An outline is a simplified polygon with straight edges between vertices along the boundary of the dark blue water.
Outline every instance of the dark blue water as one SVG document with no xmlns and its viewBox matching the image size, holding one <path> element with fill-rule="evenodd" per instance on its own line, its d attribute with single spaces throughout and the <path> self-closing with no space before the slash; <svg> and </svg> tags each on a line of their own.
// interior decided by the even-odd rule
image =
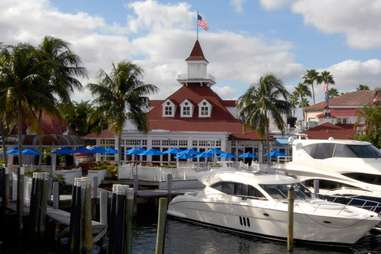
<svg viewBox="0 0 381 254">
<path fill-rule="evenodd" d="M 269 240 L 265 240 L 253 237 L 245 237 L 201 226 L 175 220 L 169 218 L 167 226 L 166 248 L 165 251 L 166 254 L 192 254 L 196 253 L 209 254 L 262 254 L 287 253 L 286 244 Z M 365 238 L 351 249 L 334 249 L 330 247 L 310 246 L 296 246 L 293 253 L 308 254 L 321 254 L 325 253 L 329 254 L 344 253 L 381 253 L 381 236 L 372 235 Z M 154 253 L 155 245 L 156 229 L 154 224 L 142 226 L 136 226 L 135 231 L 134 244 L 133 248 L 135 253 L 140 254 L 150 254 Z"/>
</svg>

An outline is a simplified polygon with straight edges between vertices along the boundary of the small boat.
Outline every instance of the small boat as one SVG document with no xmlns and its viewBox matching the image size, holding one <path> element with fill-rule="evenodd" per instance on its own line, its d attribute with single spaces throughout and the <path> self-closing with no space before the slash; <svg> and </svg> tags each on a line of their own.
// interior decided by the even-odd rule
<svg viewBox="0 0 381 254">
<path fill-rule="evenodd" d="M 206 187 L 202 190 L 188 193 L 174 198 L 170 203 L 168 209 L 168 214 L 176 218 L 240 233 L 254 235 L 261 237 L 282 240 L 287 239 L 288 225 L 288 206 L 287 193 L 291 185 L 295 190 L 294 215 L 294 239 L 321 244 L 342 245 L 350 245 L 355 243 L 364 236 L 376 225 L 381 221 L 377 213 L 363 209 L 313 198 L 310 191 L 306 188 L 296 179 L 285 175 L 269 174 L 256 174 L 248 172 L 227 171 L 215 172 L 205 176 L 200 180 Z"/>
</svg>

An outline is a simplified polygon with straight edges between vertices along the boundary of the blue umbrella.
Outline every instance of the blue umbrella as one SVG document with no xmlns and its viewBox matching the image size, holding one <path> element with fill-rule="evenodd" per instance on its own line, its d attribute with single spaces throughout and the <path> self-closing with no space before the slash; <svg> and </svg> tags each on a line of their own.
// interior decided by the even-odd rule
<svg viewBox="0 0 381 254">
<path fill-rule="evenodd" d="M 257 158 L 257 156 L 253 153 L 248 152 L 246 153 L 241 154 L 240 153 L 239 158 L 246 158 L 244 159 L 249 158 Z"/>
<path fill-rule="evenodd" d="M 161 153 L 165 154 L 177 154 L 181 152 L 181 150 L 177 148 L 171 148 L 167 150 Z"/>
<path fill-rule="evenodd" d="M 205 151 L 197 155 L 198 158 L 210 158 L 214 156 L 214 155 L 213 151 L 209 150 L 207 151 Z"/>
<path fill-rule="evenodd" d="M 81 147 L 79 148 L 74 150 L 73 153 L 76 154 L 94 154 L 94 152 L 90 149 L 85 147 Z"/>
<path fill-rule="evenodd" d="M 158 150 L 154 149 L 151 149 L 144 151 L 138 155 L 149 156 L 162 155 L 162 152 Z"/>
<path fill-rule="evenodd" d="M 8 150 L 7 149 L 7 154 L 10 155 L 18 155 L 19 153 L 19 152 L 18 148 L 12 148 Z"/>
<path fill-rule="evenodd" d="M 110 155 L 114 155 L 118 153 L 118 150 L 114 148 L 110 147 L 106 147 L 105 150 L 104 154 Z"/>
<path fill-rule="evenodd" d="M 215 147 L 209 150 L 210 151 L 214 153 L 212 154 L 218 155 L 224 152 L 222 151 L 221 150 L 221 149 L 217 147 Z"/>
<path fill-rule="evenodd" d="M 131 148 L 129 149 L 124 153 L 127 155 L 138 155 L 146 150 L 142 148 Z"/>
<path fill-rule="evenodd" d="M 179 153 L 174 157 L 177 159 L 190 159 L 194 157 L 194 155 L 187 153 Z"/>
<path fill-rule="evenodd" d="M 282 152 L 276 149 L 275 149 L 270 152 L 265 154 L 265 156 L 272 158 L 276 158 L 282 156 L 286 156 L 286 153 L 284 152 Z"/>
<path fill-rule="evenodd" d="M 223 152 L 222 151 L 219 155 L 219 157 L 229 159 L 235 158 L 235 155 L 231 153 Z"/>
<path fill-rule="evenodd" d="M 88 149 L 92 151 L 92 153 L 97 154 L 102 154 L 106 152 L 106 148 L 102 146 L 94 146 Z"/>
<path fill-rule="evenodd" d="M 51 153 L 59 155 L 66 155 L 73 154 L 74 152 L 74 150 L 68 147 L 63 147 L 65 148 L 55 149 L 51 152 Z"/>
<path fill-rule="evenodd" d="M 25 155 L 35 156 L 40 155 L 40 152 L 37 151 L 32 149 L 24 149 L 23 151 L 22 149 L 22 154 Z"/>
</svg>

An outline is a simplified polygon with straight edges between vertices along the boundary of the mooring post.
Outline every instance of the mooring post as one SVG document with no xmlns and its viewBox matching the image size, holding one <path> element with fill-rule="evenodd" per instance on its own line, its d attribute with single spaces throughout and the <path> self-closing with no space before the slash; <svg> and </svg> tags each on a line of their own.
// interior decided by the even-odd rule
<svg viewBox="0 0 381 254">
<path fill-rule="evenodd" d="M 136 164 L 136 168 L 134 176 L 133 187 L 135 195 L 136 195 L 139 189 L 139 182 L 137 165 Z"/>
<path fill-rule="evenodd" d="M 112 188 L 113 194 L 113 202 L 112 200 L 113 205 L 111 217 L 110 232 L 110 253 L 115 254 L 124 254 L 125 250 L 126 242 L 125 243 L 126 235 L 126 196 L 128 185 L 114 184 Z"/>
<path fill-rule="evenodd" d="M 100 223 L 106 226 L 107 228 L 108 222 L 108 192 L 103 190 L 101 191 L 100 192 L 100 197 L 99 208 L 100 214 L 99 219 L 100 217 Z"/>
<path fill-rule="evenodd" d="M 292 185 L 289 189 L 288 194 L 288 229 L 287 244 L 287 248 L 289 252 L 293 251 L 293 235 L 294 217 L 294 189 Z"/>
<path fill-rule="evenodd" d="M 29 220 L 29 229 L 30 233 L 31 241 L 34 242 L 34 240 L 42 240 L 45 234 L 46 228 L 46 217 L 48 197 L 48 173 L 42 172 L 34 172 L 32 176 L 32 187 L 30 199 Z"/>
<path fill-rule="evenodd" d="M 157 230 L 156 241 L 155 250 L 155 254 L 164 254 L 165 244 L 166 224 L 168 200 L 167 198 L 160 198 L 159 200 L 158 217 Z"/>
<path fill-rule="evenodd" d="M 8 167 L 6 165 L 5 167 L 4 184 L 4 198 L 3 203 L 4 201 L 4 206 L 7 207 L 9 203 L 9 199 L 10 183 L 10 171 Z"/>
<path fill-rule="evenodd" d="M 88 177 L 79 177 L 74 180 L 73 192 L 72 197 L 72 207 L 70 219 L 70 247 L 73 254 L 81 253 L 82 254 L 88 254 L 92 252 L 93 245 L 92 236 L 92 231 L 91 204 L 91 185 L 90 181 Z"/>
<path fill-rule="evenodd" d="M 18 231 L 20 236 L 23 230 L 23 222 L 24 202 L 24 167 L 20 166 L 17 170 L 17 198 L 16 207 L 17 221 Z"/>
<path fill-rule="evenodd" d="M 172 174 L 168 174 L 167 177 L 167 188 L 168 196 L 168 200 L 171 200 L 172 196 L 172 190 L 173 178 Z"/>
<path fill-rule="evenodd" d="M 96 218 L 97 211 L 97 207 L 98 191 L 98 176 L 96 176 L 93 178 L 92 193 L 92 217 L 95 218 Z"/>
<path fill-rule="evenodd" d="M 126 239 L 125 254 L 132 254 L 132 224 L 134 212 L 134 189 L 132 188 L 128 188 L 127 191 L 126 196 L 127 194 L 126 205 Z"/>
<path fill-rule="evenodd" d="M 59 182 L 55 182 L 57 181 L 53 182 L 52 194 L 53 196 L 53 208 L 58 209 L 59 209 Z"/>
</svg>

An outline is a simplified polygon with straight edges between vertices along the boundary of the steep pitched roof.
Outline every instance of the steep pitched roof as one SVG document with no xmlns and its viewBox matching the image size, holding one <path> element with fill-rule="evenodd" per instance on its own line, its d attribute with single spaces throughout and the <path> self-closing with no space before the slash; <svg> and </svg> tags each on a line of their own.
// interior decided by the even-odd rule
<svg viewBox="0 0 381 254">
<path fill-rule="evenodd" d="M 199 60 L 203 60 L 208 62 L 203 53 L 203 51 L 200 44 L 198 40 L 197 39 L 192 50 L 189 57 L 185 59 L 187 60 L 185 61 L 190 61 L 195 60 L 195 61 Z"/>
</svg>

